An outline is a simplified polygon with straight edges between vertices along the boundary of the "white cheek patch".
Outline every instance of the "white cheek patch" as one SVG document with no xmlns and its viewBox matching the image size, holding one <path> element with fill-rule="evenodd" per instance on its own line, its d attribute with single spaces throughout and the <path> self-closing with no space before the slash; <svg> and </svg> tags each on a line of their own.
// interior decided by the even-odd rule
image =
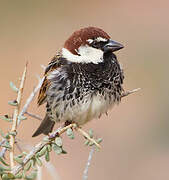
<svg viewBox="0 0 169 180">
<path fill-rule="evenodd" d="M 80 55 L 75 55 L 73 54 L 68 50 L 64 48 L 62 49 L 62 53 L 63 57 L 67 59 L 68 61 L 80 63 L 92 63 L 97 64 L 101 62 L 103 62 L 103 51 L 99 49 L 94 48 L 87 45 L 83 46 L 80 46 L 77 51 L 77 53 Z"/>
</svg>

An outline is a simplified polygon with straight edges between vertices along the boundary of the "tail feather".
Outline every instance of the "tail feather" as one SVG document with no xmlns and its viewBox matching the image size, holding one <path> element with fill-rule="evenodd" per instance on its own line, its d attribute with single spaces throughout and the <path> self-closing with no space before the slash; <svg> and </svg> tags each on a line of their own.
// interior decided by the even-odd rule
<svg viewBox="0 0 169 180">
<path fill-rule="evenodd" d="M 43 134 L 48 135 L 53 129 L 55 122 L 50 120 L 50 119 L 47 114 L 45 117 L 38 128 L 32 136 L 33 137 L 35 137 L 43 133 Z"/>
</svg>

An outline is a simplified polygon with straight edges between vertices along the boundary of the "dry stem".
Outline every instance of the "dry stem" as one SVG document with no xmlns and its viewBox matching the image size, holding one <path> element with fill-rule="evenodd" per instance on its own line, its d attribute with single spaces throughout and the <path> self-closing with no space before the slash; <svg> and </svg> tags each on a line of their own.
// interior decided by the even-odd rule
<svg viewBox="0 0 169 180">
<path fill-rule="evenodd" d="M 91 142 L 94 144 L 100 149 L 102 147 L 92 138 L 90 138 L 90 137 L 86 132 L 81 129 L 82 128 L 77 127 L 76 130 L 80 133 Z"/>
<path fill-rule="evenodd" d="M 88 158 L 88 161 L 87 161 L 85 169 L 83 173 L 83 180 L 87 180 L 88 178 L 88 171 L 91 164 L 91 159 L 92 161 L 93 154 L 95 150 L 95 147 L 93 146 L 90 151 Z"/>
<path fill-rule="evenodd" d="M 40 88 L 44 80 L 44 78 L 42 78 L 39 82 L 35 89 L 34 89 L 28 98 L 23 108 L 20 113 L 20 116 L 23 116 L 27 110 L 29 106 L 36 94 Z M 18 125 L 19 125 L 21 121 L 19 119 L 18 121 Z"/>
<path fill-rule="evenodd" d="M 26 77 L 27 67 L 27 62 L 22 76 L 22 77 L 19 89 L 17 96 L 17 105 L 14 111 L 13 119 L 12 124 L 11 132 L 17 133 L 16 132 L 17 126 L 17 122 L 19 113 L 20 107 L 22 96 L 24 85 Z M 9 156 L 10 154 L 10 162 L 11 170 L 14 166 L 14 149 L 15 139 L 15 135 L 10 135 L 10 142 L 11 150 Z"/>
<path fill-rule="evenodd" d="M 29 116 L 41 121 L 44 120 L 42 118 L 35 114 L 33 114 L 29 112 L 25 112 L 25 114 L 27 114 Z"/>
<path fill-rule="evenodd" d="M 142 88 L 136 88 L 138 89 L 132 89 L 134 90 L 125 91 L 124 94 L 123 92 L 121 96 L 122 98 L 136 92 L 140 90 Z"/>
</svg>

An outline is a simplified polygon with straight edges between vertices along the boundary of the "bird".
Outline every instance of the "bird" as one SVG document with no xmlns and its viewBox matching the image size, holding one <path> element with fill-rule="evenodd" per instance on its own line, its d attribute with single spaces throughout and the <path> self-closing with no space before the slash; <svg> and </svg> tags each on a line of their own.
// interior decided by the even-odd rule
<svg viewBox="0 0 169 180">
<path fill-rule="evenodd" d="M 44 80 L 39 92 L 38 101 L 39 106 L 46 103 L 46 114 L 40 125 L 33 135 L 32 138 L 41 134 L 50 135 L 56 122 L 67 123 L 75 123 L 79 126 L 83 125 L 95 118 L 98 118 L 112 108 L 114 104 L 119 104 L 123 90 L 123 86 L 124 75 L 123 70 L 114 53 L 124 47 L 121 43 L 115 41 L 103 30 L 101 28 L 89 26 L 76 31 L 65 41 L 63 48 L 60 49 L 51 60 L 45 70 L 44 76 Z"/>
</svg>

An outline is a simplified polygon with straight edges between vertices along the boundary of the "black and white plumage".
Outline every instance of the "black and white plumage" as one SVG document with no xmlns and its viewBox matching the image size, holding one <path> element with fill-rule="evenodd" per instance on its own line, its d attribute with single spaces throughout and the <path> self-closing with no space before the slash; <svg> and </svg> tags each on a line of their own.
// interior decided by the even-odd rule
<svg viewBox="0 0 169 180">
<path fill-rule="evenodd" d="M 64 47 L 52 60 L 47 67 L 45 73 L 45 78 L 38 97 L 38 104 L 40 105 L 46 102 L 46 108 L 47 110 L 46 115 L 40 126 L 32 136 L 36 136 L 42 133 L 47 134 L 52 131 L 55 122 L 74 122 L 79 125 L 83 125 L 94 118 L 98 118 L 115 104 L 120 102 L 123 89 L 122 86 L 124 77 L 123 72 L 115 55 L 113 52 L 123 48 L 121 44 L 111 40 L 108 34 L 98 28 L 92 27 L 88 27 L 75 32 L 65 43 Z"/>
</svg>

